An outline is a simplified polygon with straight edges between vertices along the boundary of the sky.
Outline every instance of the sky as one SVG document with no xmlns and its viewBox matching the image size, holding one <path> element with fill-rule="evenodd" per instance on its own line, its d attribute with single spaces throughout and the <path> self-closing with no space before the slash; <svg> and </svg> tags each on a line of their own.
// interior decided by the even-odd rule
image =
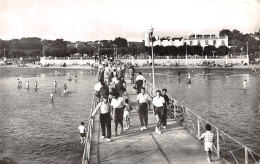
<svg viewBox="0 0 260 164">
<path fill-rule="evenodd" d="M 90 41 L 107 39 L 112 41 L 116 37 L 123 37 L 130 41 L 143 41 L 145 32 L 149 32 L 150 27 L 153 26 L 154 30 L 154 35 L 162 37 L 170 36 L 175 37 L 187 36 L 194 33 L 218 32 L 223 29 L 236 29 L 244 33 L 253 33 L 260 30 L 260 0 L 0 0 L 0 38 L 8 40 L 13 38 L 32 37 L 39 37 L 43 39 L 53 39 L 62 38 L 69 41 Z"/>
</svg>

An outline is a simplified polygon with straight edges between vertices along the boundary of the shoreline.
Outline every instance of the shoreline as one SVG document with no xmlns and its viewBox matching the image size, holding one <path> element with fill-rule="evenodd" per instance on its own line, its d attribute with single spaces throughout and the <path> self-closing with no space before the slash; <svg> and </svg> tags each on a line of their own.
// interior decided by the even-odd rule
<svg viewBox="0 0 260 164">
<path fill-rule="evenodd" d="M 225 67 L 215 67 L 199 66 L 176 66 L 178 67 L 174 66 L 156 66 L 153 68 L 158 69 L 164 69 L 162 68 L 171 69 L 228 69 L 226 70 L 231 69 L 236 69 L 241 70 L 239 69 L 246 70 L 252 70 L 252 68 L 255 68 L 260 69 L 260 65 L 251 65 L 247 66 L 241 66 Z M 146 67 L 135 67 L 135 69 L 152 69 L 152 67 L 150 66 Z"/>
</svg>

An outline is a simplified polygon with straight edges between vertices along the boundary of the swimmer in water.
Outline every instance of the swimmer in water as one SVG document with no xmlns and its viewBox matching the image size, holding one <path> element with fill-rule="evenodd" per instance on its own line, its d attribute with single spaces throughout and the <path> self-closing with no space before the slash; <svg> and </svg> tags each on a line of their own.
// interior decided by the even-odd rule
<svg viewBox="0 0 260 164">
<path fill-rule="evenodd" d="M 21 82 L 18 78 L 17 84 L 17 88 L 20 88 L 21 86 Z"/>
<path fill-rule="evenodd" d="M 243 82 L 244 90 L 245 90 L 247 85 L 247 81 L 246 80 Z"/>
<path fill-rule="evenodd" d="M 77 78 L 77 74 L 76 73 L 74 74 L 75 78 Z"/>
<path fill-rule="evenodd" d="M 35 89 L 37 89 L 38 85 L 38 84 L 35 80 L 34 87 L 35 85 Z"/>
<path fill-rule="evenodd" d="M 190 73 L 189 71 L 188 76 L 186 80 L 186 83 L 189 84 L 191 83 L 191 78 Z"/>
<path fill-rule="evenodd" d="M 64 94 L 67 90 L 67 86 L 68 85 L 64 84 Z"/>
<path fill-rule="evenodd" d="M 29 88 L 29 81 L 27 81 L 26 84 L 26 88 Z"/>
<path fill-rule="evenodd" d="M 54 81 L 54 86 L 55 90 L 57 87 L 57 83 L 58 82 Z"/>
<path fill-rule="evenodd" d="M 71 81 L 71 77 L 70 78 L 69 76 L 68 81 Z"/>
<path fill-rule="evenodd" d="M 52 101 L 53 101 L 53 93 L 52 91 L 50 96 Z"/>
</svg>

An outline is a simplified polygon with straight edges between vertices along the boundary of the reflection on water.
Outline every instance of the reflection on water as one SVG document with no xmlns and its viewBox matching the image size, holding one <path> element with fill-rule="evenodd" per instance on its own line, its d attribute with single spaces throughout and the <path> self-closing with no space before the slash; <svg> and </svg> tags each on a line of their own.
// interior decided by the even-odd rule
<svg viewBox="0 0 260 164">
<path fill-rule="evenodd" d="M 96 82 L 96 77 L 95 72 L 86 71 L 76 72 L 78 74 L 77 81 L 72 75 L 72 82 L 67 80 L 69 74 L 74 75 L 74 71 L 69 71 L 57 70 L 52 73 L 48 74 L 32 75 L 34 76 L 25 75 L 18 77 L 23 83 L 21 89 L 17 89 L 17 77 L 0 78 L 1 87 L 0 88 L 0 130 L 0 161 L 4 157 L 17 162 L 20 164 L 35 163 L 47 164 L 52 163 L 80 163 L 81 161 L 83 148 L 80 142 L 77 128 L 81 121 L 87 122 L 91 103 L 91 98 L 93 95 L 93 87 Z M 29 80 L 31 88 L 26 89 L 24 83 Z M 68 91 L 64 95 L 63 88 L 65 83 L 68 87 Z M 36 80 L 38 83 L 38 88 L 36 91 L 33 84 Z M 56 79 L 58 86 L 56 90 L 54 88 L 53 83 Z M 50 96 L 51 92 L 54 92 L 54 99 L 52 102 Z"/>
<path fill-rule="evenodd" d="M 178 70 L 171 70 L 155 69 L 155 85 L 160 84 L 160 89 L 164 88 L 168 88 L 168 94 L 180 102 L 217 126 L 245 145 L 257 152 L 259 152 L 259 127 L 260 123 L 259 108 L 259 77 L 254 76 L 243 70 L 222 70 L 224 69 L 205 70 L 206 76 L 202 76 L 203 70 L 194 70 L 194 74 L 191 74 L 192 82 L 191 84 L 186 84 L 185 80 L 188 72 L 192 71 L 189 69 L 180 69 L 181 73 L 180 79 L 178 79 Z M 149 70 L 143 70 L 144 74 L 149 81 L 151 81 L 152 77 Z M 247 89 L 243 90 L 243 81 L 247 79 Z"/>
</svg>

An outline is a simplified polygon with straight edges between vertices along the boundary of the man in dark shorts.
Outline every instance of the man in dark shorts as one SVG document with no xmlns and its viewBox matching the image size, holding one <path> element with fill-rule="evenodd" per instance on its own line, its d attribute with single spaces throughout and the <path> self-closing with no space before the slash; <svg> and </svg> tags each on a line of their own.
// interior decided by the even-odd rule
<svg viewBox="0 0 260 164">
<path fill-rule="evenodd" d="M 158 90 L 156 92 L 156 97 L 153 98 L 153 102 L 154 110 L 153 112 L 155 116 L 156 114 L 157 124 L 155 130 L 156 133 L 161 134 L 161 133 L 160 129 L 162 121 L 163 110 L 164 106 L 163 108 L 165 102 L 164 98 L 161 96 L 161 92 L 162 91 Z"/>
</svg>

